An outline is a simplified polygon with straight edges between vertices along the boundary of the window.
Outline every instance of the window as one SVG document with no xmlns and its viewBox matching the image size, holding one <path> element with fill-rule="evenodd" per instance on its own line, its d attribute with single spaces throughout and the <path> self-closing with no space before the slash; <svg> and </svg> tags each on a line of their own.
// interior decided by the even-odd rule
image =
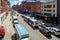
<svg viewBox="0 0 60 40">
<path fill-rule="evenodd" d="M 3 22 L 4 20 L 4 15 L 3 17 Z"/>
<path fill-rule="evenodd" d="M 2 18 L 1 16 L 1 20 L 2 22 Z"/>
<path fill-rule="evenodd" d="M 1 21 L 3 25 L 3 18 L 1 16 Z"/>
<path fill-rule="evenodd" d="M 55 14 L 52 15 L 55 16 Z"/>
<path fill-rule="evenodd" d="M 55 8 L 55 4 L 54 3 L 53 8 Z"/>
<path fill-rule="evenodd" d="M 43 14 L 46 15 L 51 16 L 51 14 L 45 13 Z"/>
<path fill-rule="evenodd" d="M 1 1 L 1 7 L 2 5 L 2 0 Z"/>
<path fill-rule="evenodd" d="M 51 10 L 43 10 L 46 11 L 51 12 Z"/>
<path fill-rule="evenodd" d="M 55 12 L 55 10 L 52 11 Z"/>
<path fill-rule="evenodd" d="M 53 6 L 51 5 L 45 5 L 44 8 L 51 8 Z"/>
</svg>

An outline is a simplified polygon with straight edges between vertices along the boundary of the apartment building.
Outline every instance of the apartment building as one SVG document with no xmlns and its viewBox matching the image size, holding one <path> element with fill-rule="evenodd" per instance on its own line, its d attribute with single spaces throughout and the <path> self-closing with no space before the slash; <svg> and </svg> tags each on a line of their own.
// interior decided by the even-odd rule
<svg viewBox="0 0 60 40">
<path fill-rule="evenodd" d="M 41 15 L 43 19 L 49 22 L 56 23 L 60 23 L 60 14 L 59 9 L 60 11 L 60 4 L 59 6 L 60 2 L 59 4 L 60 0 L 53 0 L 55 1 L 45 2 L 41 2 L 41 12 L 40 17 Z"/>
<path fill-rule="evenodd" d="M 13 5 L 12 8 L 13 9 L 17 11 L 18 11 L 20 7 L 19 7 L 18 3 L 17 5 Z"/>
<path fill-rule="evenodd" d="M 59 13 L 60 7 L 59 3 L 60 1 L 60 0 L 54 0 L 56 1 L 46 2 L 42 2 L 41 5 L 41 12 L 44 16 L 45 15 L 53 17 L 60 17 L 60 11 Z"/>
<path fill-rule="evenodd" d="M 55 17 L 57 17 L 57 9 L 56 11 L 57 7 L 57 2 L 55 1 L 51 1 L 53 2 L 42 2 L 41 5 L 41 13 L 44 15 Z"/>
<path fill-rule="evenodd" d="M 0 3 L 1 3 L 0 10 L 1 8 L 1 13 L 9 9 L 8 0 L 1 0 Z"/>
<path fill-rule="evenodd" d="M 0 0 L 0 27 L 2 25 L 4 20 L 5 20 L 7 15 L 7 11 L 9 10 L 8 0 Z"/>
</svg>

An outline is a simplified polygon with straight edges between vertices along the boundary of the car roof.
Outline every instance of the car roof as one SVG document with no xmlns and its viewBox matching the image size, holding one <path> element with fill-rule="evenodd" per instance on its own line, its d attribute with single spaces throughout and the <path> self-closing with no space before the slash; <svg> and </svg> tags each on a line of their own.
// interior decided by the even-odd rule
<svg viewBox="0 0 60 40">
<path fill-rule="evenodd" d="M 18 20 L 13 21 L 16 22 L 18 22 Z"/>
<path fill-rule="evenodd" d="M 18 18 L 15 16 L 13 16 L 13 18 Z"/>
<path fill-rule="evenodd" d="M 0 27 L 0 30 L 4 30 L 4 28 L 2 27 Z"/>
<path fill-rule="evenodd" d="M 55 29 L 53 30 L 60 31 L 60 29 L 53 27 L 51 28 Z"/>
<path fill-rule="evenodd" d="M 30 20 L 34 21 L 38 21 L 36 19 L 30 18 Z"/>
</svg>

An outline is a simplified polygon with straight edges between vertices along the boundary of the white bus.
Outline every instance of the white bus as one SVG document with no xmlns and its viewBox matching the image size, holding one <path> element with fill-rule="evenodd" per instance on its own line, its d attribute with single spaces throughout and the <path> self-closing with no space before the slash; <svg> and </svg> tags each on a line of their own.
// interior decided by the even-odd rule
<svg viewBox="0 0 60 40">
<path fill-rule="evenodd" d="M 29 22 L 29 18 L 31 17 L 27 16 L 24 16 L 24 21 Z"/>
<path fill-rule="evenodd" d="M 39 26 L 36 24 L 38 24 L 36 19 L 30 18 L 29 19 L 29 24 L 34 27 Z"/>
</svg>

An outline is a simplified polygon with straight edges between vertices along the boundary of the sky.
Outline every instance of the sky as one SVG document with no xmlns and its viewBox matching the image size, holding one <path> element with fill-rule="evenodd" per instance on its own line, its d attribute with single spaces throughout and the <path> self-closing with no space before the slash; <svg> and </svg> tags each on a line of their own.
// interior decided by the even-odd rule
<svg viewBox="0 0 60 40">
<path fill-rule="evenodd" d="M 24 0 L 8 0 L 10 3 L 11 8 L 12 6 L 18 4 L 16 3 L 20 4 L 22 3 L 20 2 Z M 39 0 L 42 2 L 50 1 L 52 0 Z M 31 1 L 32 0 L 30 0 L 30 1 Z"/>
<path fill-rule="evenodd" d="M 20 4 L 22 3 L 20 2 L 24 0 L 8 0 L 10 3 L 11 8 L 12 6 L 18 4 L 16 3 Z"/>
</svg>

